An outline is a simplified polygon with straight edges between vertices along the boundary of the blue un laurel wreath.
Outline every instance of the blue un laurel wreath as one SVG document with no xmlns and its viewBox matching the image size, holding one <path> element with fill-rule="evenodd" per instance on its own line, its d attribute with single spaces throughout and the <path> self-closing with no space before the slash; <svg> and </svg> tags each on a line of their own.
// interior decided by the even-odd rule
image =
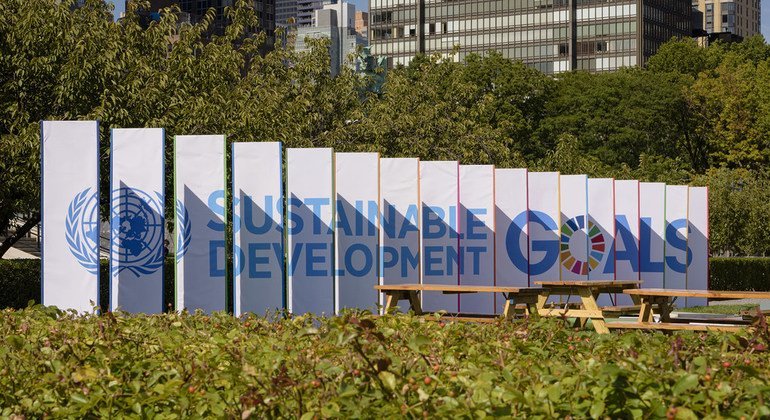
<svg viewBox="0 0 770 420">
<path fill-rule="evenodd" d="M 190 217 L 188 212 L 182 201 L 177 199 L 175 208 L 177 236 L 176 253 L 176 261 L 180 261 L 189 248 L 192 236 L 191 232 L 192 232 Z"/>
<path fill-rule="evenodd" d="M 97 274 L 99 269 L 99 231 L 100 221 L 98 215 L 98 196 L 90 187 L 75 195 L 68 208 L 65 220 L 65 239 L 70 251 L 79 264 L 92 274 Z"/>
<path fill-rule="evenodd" d="M 164 249 L 164 207 L 163 196 L 157 192 L 148 193 L 134 188 L 122 187 L 113 191 L 111 207 L 112 216 L 111 235 L 111 248 L 113 260 L 112 269 L 112 275 L 117 276 L 120 272 L 127 270 L 137 276 L 151 274 L 163 266 L 165 254 Z"/>
</svg>

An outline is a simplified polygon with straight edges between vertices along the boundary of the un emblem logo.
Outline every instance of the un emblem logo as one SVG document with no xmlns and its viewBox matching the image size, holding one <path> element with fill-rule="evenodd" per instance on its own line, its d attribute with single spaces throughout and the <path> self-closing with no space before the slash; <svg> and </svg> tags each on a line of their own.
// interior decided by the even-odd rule
<svg viewBox="0 0 770 420">
<path fill-rule="evenodd" d="M 176 254 L 175 258 L 177 262 L 181 261 L 188 249 L 191 241 L 192 236 L 191 231 L 192 231 L 190 217 L 188 212 L 182 201 L 177 199 L 175 207 L 177 235 Z"/>
<path fill-rule="evenodd" d="M 113 257 L 120 263 L 112 265 L 112 275 L 117 276 L 122 270 L 127 270 L 137 276 L 150 274 L 161 268 L 164 262 L 164 250 L 163 243 L 164 235 L 163 198 L 161 194 L 157 192 L 149 194 L 140 190 L 127 187 L 122 187 L 113 191 L 112 207 L 111 245 Z"/>
<path fill-rule="evenodd" d="M 78 262 L 82 266 L 91 274 L 97 274 L 99 269 L 99 233 L 100 221 L 98 217 L 98 197 L 95 191 L 91 193 L 91 188 L 87 188 L 75 196 L 68 207 L 65 223 L 65 239 L 72 254 Z"/>
</svg>

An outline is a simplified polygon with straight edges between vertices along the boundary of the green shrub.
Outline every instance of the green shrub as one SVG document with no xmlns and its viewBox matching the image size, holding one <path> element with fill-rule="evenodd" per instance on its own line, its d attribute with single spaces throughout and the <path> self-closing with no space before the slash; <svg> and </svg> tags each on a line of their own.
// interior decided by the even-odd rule
<svg viewBox="0 0 770 420">
<path fill-rule="evenodd" d="M 717 290 L 758 291 L 770 291 L 770 258 L 710 258 L 710 289 Z"/>
<path fill-rule="evenodd" d="M 13 308 L 18 309 L 25 308 L 30 301 L 41 304 L 40 263 L 40 259 L 20 259 L 16 260 L 0 260 L 0 308 Z M 166 260 L 164 284 L 164 308 L 168 309 L 169 305 L 173 305 L 174 297 L 174 260 L 170 258 Z M 107 310 L 109 302 L 109 285 L 108 260 L 101 260 L 99 300 L 102 310 Z"/>
<path fill-rule="evenodd" d="M 240 319 L 219 312 L 209 316 L 172 313 L 152 316 L 129 316 L 121 314 L 79 317 L 38 307 L 0 313 L 0 418 L 114 418 L 387 418 L 666 418 L 770 418 L 770 363 L 767 326 L 753 332 L 699 334 L 688 331 L 671 336 L 660 333 L 630 332 L 600 336 L 590 331 L 575 332 L 558 319 L 514 323 L 502 321 L 494 324 L 440 323 L 413 316 L 376 317 L 361 312 L 326 318 L 303 316 L 274 321 L 252 316 Z"/>
</svg>

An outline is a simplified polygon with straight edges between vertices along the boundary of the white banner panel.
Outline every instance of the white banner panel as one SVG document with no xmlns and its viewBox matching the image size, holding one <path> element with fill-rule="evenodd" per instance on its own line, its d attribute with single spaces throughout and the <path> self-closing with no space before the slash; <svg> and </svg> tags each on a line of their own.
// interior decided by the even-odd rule
<svg viewBox="0 0 770 420">
<path fill-rule="evenodd" d="M 639 236 L 640 230 L 639 207 L 639 180 L 615 180 L 615 237 L 614 248 L 616 272 L 615 279 L 636 281 L 640 280 L 639 263 Z M 617 294 L 616 305 L 632 305 L 633 301 L 627 294 Z"/>
<path fill-rule="evenodd" d="M 688 246 L 692 254 L 692 260 L 687 270 L 687 289 L 694 290 L 709 290 L 709 265 L 708 258 L 709 254 L 708 191 L 707 187 L 689 187 L 688 214 L 689 229 L 688 240 Z M 686 306 L 699 306 L 708 304 L 705 298 L 686 298 Z"/>
<path fill-rule="evenodd" d="M 639 182 L 635 180 L 615 180 L 615 248 L 616 280 L 639 280 L 639 234 L 640 230 L 639 217 Z"/>
<path fill-rule="evenodd" d="M 554 281 L 560 279 L 559 249 L 560 241 L 559 228 L 558 224 L 560 220 L 560 200 L 559 181 L 560 176 L 558 172 L 528 172 L 528 183 L 529 218 L 528 225 L 530 242 L 529 247 L 529 274 L 531 282 L 540 281 Z"/>
<path fill-rule="evenodd" d="M 643 282 L 642 287 L 647 288 L 664 288 L 664 250 L 665 244 L 664 237 L 665 225 L 666 187 L 664 183 L 655 183 L 641 182 L 640 187 L 640 238 L 640 278 Z"/>
<path fill-rule="evenodd" d="M 76 310 L 80 312 L 92 312 L 92 302 L 98 305 L 99 269 L 99 235 L 100 221 L 98 176 L 99 168 L 99 134 L 97 121 L 42 121 L 41 126 L 41 184 L 42 242 L 41 295 L 43 305 Z"/>
<path fill-rule="evenodd" d="M 587 228 L 589 245 L 589 252 L 592 260 L 598 263 L 596 267 L 589 268 L 589 280 L 615 280 L 615 272 L 614 241 L 615 233 L 615 181 L 611 178 L 595 178 L 588 180 L 588 224 Z"/>
<path fill-rule="evenodd" d="M 287 302 L 289 311 L 295 314 L 313 313 L 317 315 L 333 315 L 335 307 L 334 296 L 334 235 L 333 231 L 334 209 L 334 158 L 332 148 L 288 148 L 287 153 L 287 181 L 288 213 L 287 226 L 288 231 L 287 248 L 288 274 Z"/>
<path fill-rule="evenodd" d="M 588 239 L 588 250 L 591 260 L 589 264 L 589 280 L 615 280 L 615 272 L 614 242 L 615 226 L 615 199 L 614 178 L 588 178 L 588 223 L 587 227 Z M 600 295 L 598 302 L 601 306 L 608 306 L 616 304 L 618 296 Z M 596 262 L 596 266 L 592 266 L 592 262 Z"/>
<path fill-rule="evenodd" d="M 528 263 L 528 248 L 529 244 L 528 227 L 527 178 L 528 174 L 526 169 L 495 169 L 495 263 L 496 269 L 495 278 L 496 285 L 503 286 L 517 286 L 524 287 L 529 286 Z M 502 313 L 505 303 L 504 299 L 498 297 L 495 303 L 496 313 Z"/>
<path fill-rule="evenodd" d="M 420 283 L 420 230 L 419 160 L 415 158 L 382 158 L 380 162 L 380 206 L 382 225 L 380 236 L 380 280 L 381 284 L 391 284 Z M 401 310 L 408 311 L 409 303 L 402 300 L 399 304 Z M 384 305 L 384 296 L 380 295 L 380 304 Z"/>
<path fill-rule="evenodd" d="M 599 262 L 591 257 L 588 251 L 587 220 L 587 209 L 588 179 L 586 175 L 560 175 L 560 250 L 561 280 L 569 281 L 574 280 L 588 280 L 589 268 L 596 268 Z"/>
<path fill-rule="evenodd" d="M 282 144 L 278 142 L 232 143 L 233 244 L 234 312 L 236 316 L 249 312 L 261 315 L 284 308 L 284 288 L 283 211 L 283 167 Z"/>
<path fill-rule="evenodd" d="M 459 284 L 459 241 L 457 221 L 458 203 L 458 161 L 438 161 L 428 162 L 422 161 L 420 165 L 420 187 L 422 231 L 421 261 L 422 273 L 422 282 L 426 284 Z M 456 295 L 446 295 L 439 292 L 422 292 L 423 310 L 430 311 L 446 310 L 450 312 L 457 312 L 460 298 Z"/>
<path fill-rule="evenodd" d="M 687 289 L 687 273 L 688 257 L 692 258 L 692 254 L 688 254 L 688 223 L 687 216 L 689 191 L 687 186 L 680 186 L 666 185 L 666 223 L 665 238 L 666 242 L 665 253 L 665 264 L 664 287 L 671 289 Z"/>
<path fill-rule="evenodd" d="M 165 248 L 165 189 L 165 134 L 162 128 L 136 128 L 132 129 L 113 129 L 111 143 L 111 195 L 110 230 L 111 240 L 110 263 L 110 310 L 120 309 L 128 312 L 150 314 L 163 312 L 163 293 Z"/>
<path fill-rule="evenodd" d="M 193 311 L 200 309 L 207 313 L 226 310 L 225 222 L 227 209 L 225 203 L 225 135 L 181 135 L 175 137 L 175 185 L 176 221 L 175 225 L 177 242 L 176 267 L 176 309 Z"/>
<path fill-rule="evenodd" d="M 379 292 L 373 288 L 379 283 L 378 266 L 379 218 L 379 153 L 335 153 L 336 209 L 335 241 L 336 245 L 335 298 L 337 314 L 342 308 L 352 308 L 369 309 L 376 313 Z"/>
<path fill-rule="evenodd" d="M 460 209 L 459 213 L 460 251 L 460 284 L 465 285 L 491 286 L 495 285 L 495 244 L 494 219 L 495 215 L 494 204 L 495 167 L 491 165 L 459 165 L 459 189 Z M 460 295 L 460 312 L 478 314 L 494 314 L 496 294 L 488 293 Z"/>
</svg>

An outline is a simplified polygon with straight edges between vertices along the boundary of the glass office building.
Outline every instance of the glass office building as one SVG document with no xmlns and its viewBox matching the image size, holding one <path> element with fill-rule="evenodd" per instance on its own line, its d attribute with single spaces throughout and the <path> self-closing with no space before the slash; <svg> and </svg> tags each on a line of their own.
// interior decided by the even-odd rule
<svg viewBox="0 0 770 420">
<path fill-rule="evenodd" d="M 674 37 L 690 37 L 692 30 L 691 0 L 441 0 L 370 0 L 370 43 L 373 54 L 387 57 L 388 67 L 409 63 L 417 53 L 438 54 L 461 62 L 470 53 L 484 54 L 492 49 L 498 51 L 508 58 L 519 60 L 546 73 L 551 74 L 578 69 L 592 71 L 610 71 L 625 66 L 643 65 L 662 43 Z"/>
</svg>

